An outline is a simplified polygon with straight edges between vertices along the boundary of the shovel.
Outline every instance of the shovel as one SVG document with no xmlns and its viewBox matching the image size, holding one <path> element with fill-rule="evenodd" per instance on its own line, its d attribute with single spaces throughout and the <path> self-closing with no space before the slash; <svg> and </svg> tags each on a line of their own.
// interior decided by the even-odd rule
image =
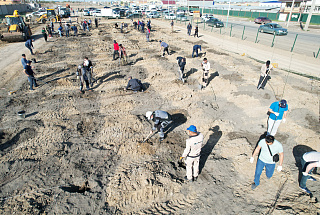
<svg viewBox="0 0 320 215">
<path fill-rule="evenodd" d="M 145 142 L 155 134 L 157 132 L 153 132 L 151 133 L 140 143 L 144 143 Z"/>
</svg>

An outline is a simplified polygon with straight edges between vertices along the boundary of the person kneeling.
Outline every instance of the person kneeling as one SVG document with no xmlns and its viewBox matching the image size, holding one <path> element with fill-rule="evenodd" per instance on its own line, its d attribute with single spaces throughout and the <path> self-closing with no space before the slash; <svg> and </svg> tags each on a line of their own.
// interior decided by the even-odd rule
<svg viewBox="0 0 320 215">
<path fill-rule="evenodd" d="M 132 79 L 132 76 L 129 76 L 128 79 L 129 80 L 128 83 L 127 87 L 124 89 L 127 90 L 130 88 L 130 89 L 135 92 L 142 91 L 143 93 L 144 89 L 143 85 L 140 80 L 136 79 Z"/>
</svg>

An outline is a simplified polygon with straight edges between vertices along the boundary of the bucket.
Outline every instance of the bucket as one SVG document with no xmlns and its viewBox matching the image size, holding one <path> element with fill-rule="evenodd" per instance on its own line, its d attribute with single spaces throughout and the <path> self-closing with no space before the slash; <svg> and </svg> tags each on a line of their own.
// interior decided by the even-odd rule
<svg viewBox="0 0 320 215">
<path fill-rule="evenodd" d="M 25 111 L 19 111 L 18 114 L 19 118 L 24 119 L 25 119 Z"/>
</svg>

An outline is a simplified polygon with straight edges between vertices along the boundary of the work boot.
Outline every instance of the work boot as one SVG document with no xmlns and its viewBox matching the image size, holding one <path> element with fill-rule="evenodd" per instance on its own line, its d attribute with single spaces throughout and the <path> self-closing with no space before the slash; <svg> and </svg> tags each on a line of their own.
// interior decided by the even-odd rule
<svg viewBox="0 0 320 215">
<path fill-rule="evenodd" d="M 194 177 L 193 181 L 196 182 L 198 178 L 198 176 L 196 177 Z"/>
<path fill-rule="evenodd" d="M 254 190 L 258 185 L 257 186 L 254 182 L 251 186 L 251 189 Z"/>
<path fill-rule="evenodd" d="M 300 186 L 298 187 L 303 190 L 305 192 L 309 194 L 311 194 L 311 192 L 307 187 L 303 188 Z"/>
<path fill-rule="evenodd" d="M 188 182 L 186 183 L 191 182 L 192 182 L 192 178 L 190 181 L 187 177 L 186 175 L 184 178 L 185 182 Z"/>
</svg>

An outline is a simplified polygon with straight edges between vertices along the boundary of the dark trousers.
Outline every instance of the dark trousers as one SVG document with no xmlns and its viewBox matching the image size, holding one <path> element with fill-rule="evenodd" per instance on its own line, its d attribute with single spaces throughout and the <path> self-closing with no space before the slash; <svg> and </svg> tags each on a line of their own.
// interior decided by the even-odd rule
<svg viewBox="0 0 320 215">
<path fill-rule="evenodd" d="M 193 49 L 192 58 L 194 57 L 194 53 L 196 53 L 196 57 L 198 57 L 198 49 Z"/>
<path fill-rule="evenodd" d="M 113 60 L 116 60 L 115 55 L 117 55 L 117 60 L 119 57 L 119 51 L 118 50 L 114 50 L 113 56 Z"/>
<path fill-rule="evenodd" d="M 166 51 L 168 55 L 170 55 L 168 49 L 168 47 L 165 47 L 163 51 L 163 57 L 165 54 Z"/>
<path fill-rule="evenodd" d="M 30 90 L 33 90 L 33 86 L 36 87 L 38 86 L 36 82 L 36 78 L 35 80 L 34 76 L 28 76 L 28 80 L 30 84 Z"/>
<path fill-rule="evenodd" d="M 31 54 L 31 55 L 35 55 L 34 54 L 31 47 L 26 45 L 25 44 L 26 48 L 28 48 L 30 50 Z"/>
<path fill-rule="evenodd" d="M 190 37 L 191 33 L 191 29 L 188 29 L 188 33 L 187 33 Z"/>
<path fill-rule="evenodd" d="M 142 33 L 144 33 L 144 29 L 146 28 L 142 27 L 141 31 L 142 29 Z"/>
<path fill-rule="evenodd" d="M 194 38 L 197 34 L 197 37 L 200 37 L 198 35 L 198 31 L 195 31 Z"/>
<path fill-rule="evenodd" d="M 96 28 L 98 28 L 98 22 L 95 22 Z"/>
<path fill-rule="evenodd" d="M 265 78 L 264 76 L 260 76 L 260 77 L 257 88 L 259 89 L 262 88 L 260 89 L 264 89 L 265 85 L 266 85 L 269 78 L 269 76 L 268 76 Z M 258 87 L 260 86 L 260 88 Z M 261 84 L 261 87 L 260 85 Z"/>
<path fill-rule="evenodd" d="M 44 32 L 43 36 L 46 42 L 47 42 L 47 34 L 45 33 Z"/>
</svg>

